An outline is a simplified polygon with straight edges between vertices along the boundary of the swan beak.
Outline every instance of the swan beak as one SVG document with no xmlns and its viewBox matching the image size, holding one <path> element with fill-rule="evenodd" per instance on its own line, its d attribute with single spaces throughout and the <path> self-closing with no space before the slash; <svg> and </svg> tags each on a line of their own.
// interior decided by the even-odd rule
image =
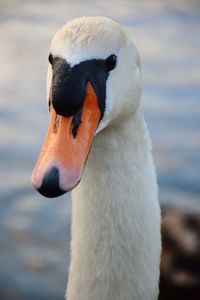
<svg viewBox="0 0 200 300">
<path fill-rule="evenodd" d="M 43 196 L 50 197 L 57 197 L 71 190 L 79 183 L 92 142 L 96 130 L 100 121 L 101 115 L 96 94 L 90 83 L 88 83 L 86 89 L 86 95 L 83 107 L 78 117 L 79 121 L 77 122 L 75 116 L 63 116 L 57 115 L 52 105 L 50 107 L 50 122 L 44 144 L 32 174 L 32 184 Z"/>
</svg>

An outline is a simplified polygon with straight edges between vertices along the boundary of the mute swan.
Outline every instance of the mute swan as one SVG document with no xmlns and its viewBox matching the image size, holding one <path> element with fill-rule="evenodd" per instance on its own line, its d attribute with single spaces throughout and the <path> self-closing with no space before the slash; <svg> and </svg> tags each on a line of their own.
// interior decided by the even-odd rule
<svg viewBox="0 0 200 300">
<path fill-rule="evenodd" d="M 32 174 L 32 184 L 43 195 L 49 197 L 56 197 L 75 188 L 72 194 L 73 205 L 72 212 L 71 253 L 71 261 L 66 296 L 67 300 L 155 300 L 158 296 L 159 269 L 161 245 L 160 230 L 160 210 L 158 202 L 156 176 L 151 151 L 151 144 L 148 131 L 143 116 L 141 105 L 141 75 L 140 58 L 135 44 L 126 32 L 115 22 L 105 17 L 83 17 L 69 22 L 57 32 L 51 43 L 47 81 L 47 91 L 51 116 L 49 128 L 44 145 Z"/>
</svg>

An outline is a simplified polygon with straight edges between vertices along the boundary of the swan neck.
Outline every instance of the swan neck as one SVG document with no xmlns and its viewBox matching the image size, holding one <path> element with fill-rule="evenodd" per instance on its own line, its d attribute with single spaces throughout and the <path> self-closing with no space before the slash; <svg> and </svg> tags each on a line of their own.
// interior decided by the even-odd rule
<svg viewBox="0 0 200 300">
<path fill-rule="evenodd" d="M 134 115 L 122 124 L 105 129 L 96 136 L 89 156 L 81 182 L 72 194 L 73 208 L 71 251 L 71 262 L 67 292 L 67 300 L 108 300 L 112 299 L 119 300 L 125 299 L 130 300 L 156 299 L 158 287 L 160 244 L 160 213 L 157 198 L 157 187 L 155 173 L 151 155 L 151 149 L 149 137 L 140 107 Z M 146 282 L 144 290 L 140 282 Z M 155 243 L 151 244 L 153 239 Z"/>
</svg>

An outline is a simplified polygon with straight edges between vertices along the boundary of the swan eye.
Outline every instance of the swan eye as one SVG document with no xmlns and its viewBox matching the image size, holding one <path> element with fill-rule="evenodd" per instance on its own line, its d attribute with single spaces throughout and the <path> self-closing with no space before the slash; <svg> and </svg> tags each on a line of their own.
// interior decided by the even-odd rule
<svg viewBox="0 0 200 300">
<path fill-rule="evenodd" d="M 53 55 L 50 53 L 48 57 L 48 60 L 51 65 L 53 65 Z"/>
<path fill-rule="evenodd" d="M 113 54 L 109 56 L 106 60 L 106 67 L 107 71 L 111 71 L 112 70 L 116 67 L 117 57 L 117 56 Z"/>
</svg>

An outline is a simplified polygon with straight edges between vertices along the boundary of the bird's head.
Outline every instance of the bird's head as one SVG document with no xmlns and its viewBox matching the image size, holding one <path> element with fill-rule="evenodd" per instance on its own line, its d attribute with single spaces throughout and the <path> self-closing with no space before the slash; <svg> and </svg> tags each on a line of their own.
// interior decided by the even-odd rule
<svg viewBox="0 0 200 300">
<path fill-rule="evenodd" d="M 119 24 L 107 18 L 101 17 L 83 17 L 69 22 L 57 32 L 52 41 L 50 50 L 47 80 L 47 92 L 50 114 L 50 122 L 44 145 L 32 174 L 32 182 L 35 188 L 43 195 L 49 197 L 55 197 L 71 190 L 79 183 L 94 136 L 105 128 L 124 121 L 132 115 L 139 104 L 141 91 L 141 80 L 140 59 L 136 46 Z"/>
</svg>

